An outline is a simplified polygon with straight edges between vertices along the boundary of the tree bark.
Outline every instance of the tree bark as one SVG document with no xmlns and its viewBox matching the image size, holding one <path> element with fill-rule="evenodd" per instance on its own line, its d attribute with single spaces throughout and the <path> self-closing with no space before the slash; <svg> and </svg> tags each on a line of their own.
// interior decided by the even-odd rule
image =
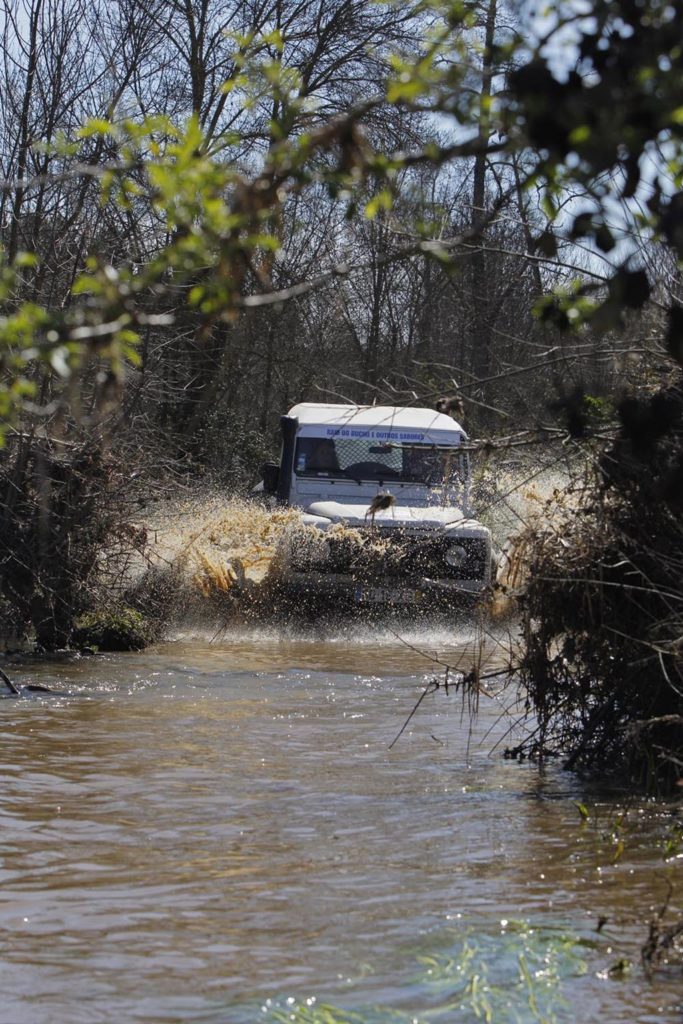
<svg viewBox="0 0 683 1024">
<path fill-rule="evenodd" d="M 489 140 L 490 126 L 489 106 L 492 92 L 492 80 L 494 68 L 493 49 L 497 11 L 497 0 L 489 0 L 485 25 L 485 36 L 481 72 L 480 112 L 478 138 L 481 147 L 474 160 L 471 224 L 473 228 L 482 223 L 486 212 L 486 184 L 487 156 L 485 150 Z M 474 253 L 472 261 L 472 276 L 474 307 L 473 368 L 475 377 L 482 379 L 490 376 L 491 364 L 490 329 L 488 310 L 487 277 L 487 261 L 484 249 L 479 247 Z"/>
</svg>

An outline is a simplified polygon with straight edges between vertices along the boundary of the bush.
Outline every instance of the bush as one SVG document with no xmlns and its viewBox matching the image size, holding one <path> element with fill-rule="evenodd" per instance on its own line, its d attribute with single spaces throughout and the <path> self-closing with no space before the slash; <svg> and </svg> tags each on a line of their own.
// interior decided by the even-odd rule
<svg viewBox="0 0 683 1024">
<path fill-rule="evenodd" d="M 152 632 L 146 619 L 140 612 L 128 607 L 124 607 L 111 611 L 93 612 L 80 617 L 73 635 L 73 644 L 79 648 L 89 647 L 103 652 L 143 650 L 152 639 Z"/>
<path fill-rule="evenodd" d="M 270 456 L 272 444 L 259 430 L 249 426 L 243 417 L 233 412 L 223 410 L 219 407 L 211 407 L 193 433 L 188 449 L 191 454 L 194 469 L 201 465 L 205 474 L 214 484 L 229 487 L 233 492 L 248 489 L 258 478 L 260 466 Z"/>
<path fill-rule="evenodd" d="M 527 581 L 521 599 L 525 648 L 518 668 L 529 706 L 539 721 L 534 737 L 514 752 L 563 754 L 567 767 L 591 772 L 620 771 L 666 789 L 683 777 L 683 487 L 683 394 L 678 386 L 644 399 L 628 399 L 620 408 L 621 427 L 617 439 L 598 464 L 597 470 L 574 514 L 563 516 L 561 528 L 534 528 L 524 541 L 530 556 Z"/>
</svg>

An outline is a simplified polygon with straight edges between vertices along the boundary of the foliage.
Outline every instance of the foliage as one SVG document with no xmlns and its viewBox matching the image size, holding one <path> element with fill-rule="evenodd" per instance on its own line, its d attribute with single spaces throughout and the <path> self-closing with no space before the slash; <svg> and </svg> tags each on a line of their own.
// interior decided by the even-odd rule
<svg viewBox="0 0 683 1024">
<path fill-rule="evenodd" d="M 603 328 L 621 323 L 625 309 L 642 307 L 650 295 L 650 283 L 641 263 L 633 259 L 633 245 L 618 246 L 634 227 L 642 236 L 663 239 L 683 260 L 683 86 L 676 70 L 681 58 L 683 15 L 679 7 L 654 0 L 644 4 L 623 0 L 596 0 L 578 21 L 572 8 L 557 3 L 548 12 L 554 25 L 534 52 L 509 77 L 511 103 L 505 114 L 513 137 L 518 131 L 534 151 L 532 176 L 542 183 L 549 212 L 555 218 L 566 201 L 567 190 L 580 187 L 579 199 L 567 221 L 566 231 L 572 239 L 588 240 L 598 252 L 617 254 L 615 268 L 603 293 L 581 309 L 582 296 L 592 289 L 581 288 L 573 300 L 563 305 L 550 302 L 546 307 L 547 316 L 560 316 L 563 323 L 585 319 L 586 314 Z M 574 59 L 558 72 L 548 54 L 553 40 L 566 42 Z M 672 313 L 669 336 L 670 353 L 680 358 L 680 319 Z M 542 241 L 546 254 L 556 251 L 552 237 L 546 234 Z"/>
<path fill-rule="evenodd" d="M 256 482 L 256 471 L 272 453 L 272 446 L 260 431 L 249 428 L 244 419 L 233 412 L 229 412 L 215 405 L 209 409 L 188 443 L 195 471 L 204 466 L 214 482 L 230 488 L 232 492 L 246 490 Z"/>
<path fill-rule="evenodd" d="M 601 329 L 621 322 L 624 309 L 643 306 L 652 288 L 636 253 L 620 244 L 634 227 L 642 236 L 663 240 L 683 257 L 681 142 L 683 137 L 683 98 L 676 68 L 680 58 L 681 10 L 654 0 L 639 5 L 626 0 L 595 0 L 589 16 L 578 19 L 558 1 L 547 14 L 549 28 L 534 47 L 521 32 L 496 45 L 487 59 L 491 75 L 509 71 L 507 87 L 492 94 L 466 88 L 470 54 L 477 49 L 474 7 L 443 0 L 418 5 L 411 14 L 426 34 L 409 55 L 395 54 L 385 68 L 383 92 L 303 131 L 311 109 L 302 74 L 287 63 L 286 34 L 278 31 L 236 37 L 224 89 L 231 101 L 253 111 L 266 102 L 273 104 L 266 151 L 247 171 L 229 158 L 242 142 L 238 132 L 215 138 L 196 111 L 183 126 L 161 113 L 137 119 L 91 118 L 80 130 L 49 145 L 54 160 L 86 162 L 92 152 L 109 156 L 106 165 L 88 171 L 99 183 L 102 202 L 145 224 L 157 241 L 142 259 L 114 259 L 92 252 L 70 291 L 74 301 L 55 309 L 23 301 L 21 283 L 5 288 L 6 300 L 17 308 L 5 318 L 2 335 L 6 377 L 11 383 L 8 414 L 30 387 L 21 380 L 21 363 L 41 354 L 63 379 L 94 356 L 105 360 L 115 381 L 120 383 L 126 363 L 137 365 L 141 331 L 176 320 L 180 304 L 195 314 L 199 340 L 206 340 L 218 319 L 232 320 L 242 308 L 300 294 L 299 289 L 275 287 L 273 257 L 283 246 L 282 225 L 286 203 L 305 190 L 323 187 L 354 215 L 366 182 L 377 182 L 376 194 L 361 203 L 367 217 L 376 218 L 392 210 L 398 173 L 423 165 L 466 162 L 480 153 L 522 155 L 524 188 L 541 188 L 549 225 L 537 242 L 546 256 L 555 256 L 560 234 L 619 256 L 603 287 L 584 285 L 544 304 L 545 316 L 563 327 L 589 320 Z M 431 137 L 411 153 L 375 142 L 359 127 L 376 113 L 393 110 L 437 113 L 451 122 L 454 141 L 444 145 Z M 454 250 L 434 239 L 405 247 L 404 258 L 419 253 L 450 263 Z M 678 354 L 680 317 L 674 308 L 670 319 L 669 348 Z M 555 53 L 564 43 L 575 58 L 567 67 Z M 568 194 L 580 189 L 568 215 L 561 212 Z M 331 266 L 325 280 L 349 269 Z M 13 255 L 12 275 L 21 268 L 21 259 Z M 148 310 L 151 294 L 158 312 Z"/>
<path fill-rule="evenodd" d="M 622 771 L 654 787 L 671 788 L 681 777 L 683 740 L 681 580 L 683 576 L 683 534 L 681 523 L 683 484 L 683 393 L 679 385 L 643 398 L 623 400 L 620 409 L 621 429 L 617 439 L 601 460 L 597 474 L 575 515 L 563 517 L 562 525 L 533 530 L 529 539 L 529 578 L 521 598 L 526 642 L 520 665 L 522 683 L 539 724 L 538 731 L 524 747 L 533 754 L 562 753 L 569 767 L 587 771 Z"/>
<path fill-rule="evenodd" d="M 35 257 L 20 253 L 10 266 L 5 259 L 0 264 L 0 311 L 7 309 L 6 315 L 0 315 L 0 378 L 5 386 L 0 386 L 0 446 L 4 441 L 4 426 L 18 418 L 24 404 L 35 396 L 35 383 L 30 380 L 26 372 L 29 365 L 40 354 L 36 346 L 36 337 L 44 326 L 47 318 L 44 310 L 31 303 L 23 303 L 16 309 L 11 309 L 8 301 L 17 289 L 19 276 L 22 269 L 35 264 Z M 54 366 L 62 368 L 63 360 L 55 352 L 54 357 Z M 0 261 L 4 254 L 0 248 Z"/>
<path fill-rule="evenodd" d="M 139 509 L 139 491 L 130 451 L 123 453 L 107 447 L 96 433 L 87 433 L 77 441 L 64 441 L 35 434 L 13 434 L 0 459 L 0 492 L 6 496 L 0 512 L 0 595 L 12 606 L 15 629 L 20 634 L 31 628 L 36 642 L 47 650 L 67 647 L 71 640 L 76 617 L 112 599 L 112 593 L 120 590 L 132 567 L 145 557 L 146 530 L 131 523 L 131 518 Z"/>
<path fill-rule="evenodd" d="M 144 649 L 149 643 L 151 638 L 150 625 L 139 611 L 125 607 L 97 612 L 90 612 L 77 620 L 73 636 L 73 643 L 78 648 L 88 647 L 100 651 L 132 651 Z"/>
<path fill-rule="evenodd" d="M 74 615 L 82 610 L 90 580 L 111 524 L 112 508 L 106 505 L 112 483 L 112 468 L 97 444 L 58 446 L 43 438 L 19 437 L 0 465 L 0 480 L 11 499 L 4 504 L 0 521 L 0 587 L 4 596 L 15 608 L 23 624 L 32 623 L 39 643 L 48 649 L 66 646 L 70 637 Z"/>
</svg>

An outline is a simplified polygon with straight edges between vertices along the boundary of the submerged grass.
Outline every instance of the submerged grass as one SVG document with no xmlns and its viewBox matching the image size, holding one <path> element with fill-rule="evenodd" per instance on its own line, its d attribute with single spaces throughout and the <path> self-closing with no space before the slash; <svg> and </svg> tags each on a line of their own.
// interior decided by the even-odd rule
<svg viewBox="0 0 683 1024">
<path fill-rule="evenodd" d="M 316 999 L 312 997 L 301 1003 L 293 999 L 286 1001 L 285 1007 L 281 1009 L 277 1008 L 271 1009 L 267 1006 L 263 1008 L 269 1015 L 267 1019 L 275 1024 L 367 1024 L 367 1017 L 351 1011 L 345 1011 L 331 1005 L 323 1003 L 317 1004 Z"/>
<path fill-rule="evenodd" d="M 423 970 L 417 981 L 423 988 L 446 997 L 448 1001 L 426 1012 L 426 1020 L 452 1019 L 466 1021 L 474 1017 L 489 1024 L 508 1021 L 549 1022 L 557 1020 L 557 1012 L 569 1006 L 562 987 L 567 980 L 587 974 L 586 954 L 599 948 L 598 944 L 561 930 L 534 927 L 525 921 L 502 920 L 498 935 L 483 935 L 470 931 L 463 937 L 459 934 L 453 950 L 417 958 Z"/>
<path fill-rule="evenodd" d="M 402 1001 L 421 1004 L 419 1009 L 404 1010 L 382 1005 L 374 1005 L 352 1010 L 317 1001 L 315 997 L 298 1000 L 292 997 L 282 1001 L 269 1001 L 262 1008 L 266 1021 L 276 1024 L 444 1024 L 470 1024 L 473 1020 L 491 1024 L 552 1024 L 568 1017 L 571 1006 L 568 987 L 571 981 L 588 973 L 588 957 L 602 953 L 602 943 L 575 935 L 561 929 L 538 928 L 525 921 L 501 921 L 499 931 L 488 935 L 469 929 L 452 933 L 448 948 L 416 956 L 417 971 L 410 976 L 408 994 Z"/>
</svg>

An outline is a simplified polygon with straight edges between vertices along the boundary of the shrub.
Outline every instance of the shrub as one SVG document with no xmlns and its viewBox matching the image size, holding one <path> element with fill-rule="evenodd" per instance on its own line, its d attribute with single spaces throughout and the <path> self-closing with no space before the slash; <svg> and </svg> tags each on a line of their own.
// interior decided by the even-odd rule
<svg viewBox="0 0 683 1024">
<path fill-rule="evenodd" d="M 515 752 L 563 754 L 567 767 L 588 771 L 621 770 L 666 789 L 683 777 L 683 584 L 683 393 L 675 386 L 645 399 L 628 399 L 620 408 L 621 425 L 618 437 L 600 461 L 575 515 L 563 517 L 561 528 L 535 527 L 525 541 L 530 558 L 527 580 L 521 599 L 525 648 L 518 667 L 528 703 L 539 721 L 534 737 Z"/>
<path fill-rule="evenodd" d="M 152 638 L 152 633 L 149 623 L 140 612 L 128 607 L 122 607 L 114 610 L 88 613 L 79 619 L 73 635 L 74 646 L 81 648 L 88 647 L 101 651 L 127 651 L 140 650 L 147 646 Z"/>
</svg>

